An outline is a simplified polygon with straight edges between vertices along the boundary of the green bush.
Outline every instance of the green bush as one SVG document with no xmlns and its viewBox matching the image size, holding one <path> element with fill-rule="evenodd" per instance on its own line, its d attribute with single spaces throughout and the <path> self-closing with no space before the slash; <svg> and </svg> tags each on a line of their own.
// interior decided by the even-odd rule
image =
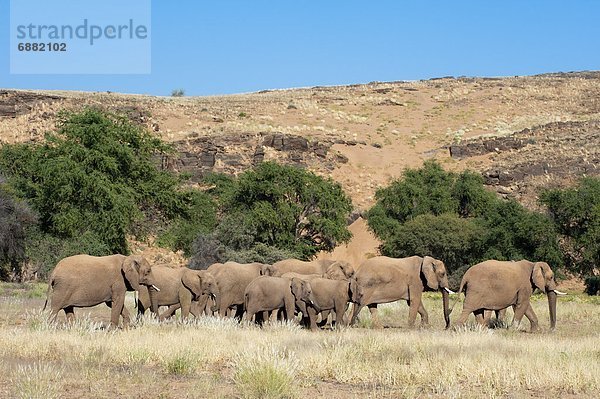
<svg viewBox="0 0 600 399">
<path fill-rule="evenodd" d="M 589 295 L 600 295 L 600 276 L 590 276 L 585 279 L 585 292 Z"/>
<path fill-rule="evenodd" d="M 248 250 L 255 252 L 260 258 L 267 259 L 274 258 L 264 251 L 277 253 L 277 250 L 295 254 L 300 258 L 308 259 L 318 252 L 332 250 L 337 244 L 349 241 L 351 234 L 347 228 L 346 221 L 352 209 L 351 201 L 339 184 L 301 168 L 265 162 L 233 179 L 215 175 L 210 176 L 205 183 L 215 185 L 209 192 L 218 204 L 218 212 L 221 216 L 214 236 L 227 248 L 240 254 Z"/>
<path fill-rule="evenodd" d="M 20 276 L 21 270 L 21 266 L 26 256 L 26 249 L 27 229 L 36 224 L 37 220 L 35 215 L 26 203 L 15 198 L 8 192 L 5 184 L 0 183 L 0 280 L 7 280 L 10 275 Z"/>
<path fill-rule="evenodd" d="M 540 202 L 546 205 L 554 221 L 558 231 L 562 236 L 561 244 L 569 269 L 582 275 L 591 275 L 600 263 L 600 178 L 587 177 L 580 180 L 575 187 L 568 189 L 554 189 L 544 191 L 540 197 Z"/>
<path fill-rule="evenodd" d="M 367 213 L 369 226 L 382 241 L 381 251 L 385 255 L 397 257 L 430 255 L 444 261 L 453 279 L 458 281 L 468 266 L 487 259 L 512 260 L 528 259 L 546 261 L 556 267 L 562 267 L 563 261 L 556 231 L 551 220 L 545 215 L 527 210 L 515 201 L 505 201 L 485 189 L 482 177 L 469 171 L 458 174 L 444 171 L 437 162 L 427 161 L 421 169 L 408 169 L 402 177 L 376 193 L 377 202 Z"/>
<path fill-rule="evenodd" d="M 397 233 L 384 242 L 381 249 L 384 255 L 400 258 L 416 255 L 421 256 L 431 256 L 444 261 L 449 274 L 450 273 L 481 258 L 482 246 L 481 238 L 486 234 L 484 228 L 476 222 L 447 213 L 437 216 L 430 214 L 420 215 L 398 227 Z"/>
<path fill-rule="evenodd" d="M 95 236 L 90 240 L 103 244 L 96 247 L 105 249 L 107 253 L 128 253 L 126 235 L 147 233 L 138 229 L 144 220 L 168 220 L 179 217 L 186 219 L 199 213 L 189 211 L 196 206 L 197 196 L 179 190 L 180 182 L 174 175 L 158 169 L 153 160 L 156 154 L 170 151 L 169 147 L 144 129 L 124 117 L 89 108 L 79 112 L 63 112 L 59 115 L 56 132 L 47 134 L 44 142 L 40 144 L 24 144 L 4 145 L 0 150 L 0 168 L 9 178 L 8 182 L 22 198 L 27 199 L 39 214 L 40 231 L 69 242 L 85 235 Z"/>
</svg>

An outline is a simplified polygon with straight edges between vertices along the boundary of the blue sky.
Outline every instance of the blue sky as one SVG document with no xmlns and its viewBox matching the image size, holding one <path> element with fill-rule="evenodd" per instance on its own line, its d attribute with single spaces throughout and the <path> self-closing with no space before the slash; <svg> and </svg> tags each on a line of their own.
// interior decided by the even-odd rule
<svg viewBox="0 0 600 399">
<path fill-rule="evenodd" d="M 84 90 L 169 95 L 173 89 L 182 88 L 189 95 L 227 94 L 277 88 L 360 83 L 373 81 L 413 80 L 444 76 L 501 76 L 528 75 L 549 72 L 600 69 L 600 1 L 401 1 L 397 0 L 363 1 L 346 0 L 268 1 L 264 0 L 152 1 L 152 72 L 148 75 L 11 75 L 9 65 L 9 0 L 0 1 L 0 88 Z"/>
</svg>

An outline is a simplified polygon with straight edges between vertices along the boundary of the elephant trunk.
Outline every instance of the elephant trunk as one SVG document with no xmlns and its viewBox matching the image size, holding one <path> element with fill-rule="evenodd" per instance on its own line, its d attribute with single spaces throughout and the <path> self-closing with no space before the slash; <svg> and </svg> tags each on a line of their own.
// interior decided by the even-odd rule
<svg viewBox="0 0 600 399">
<path fill-rule="evenodd" d="M 158 315 L 158 301 L 157 294 L 156 290 L 152 287 L 147 287 L 150 299 L 151 309 L 152 313 L 154 313 L 157 317 Z"/>
<path fill-rule="evenodd" d="M 442 288 L 443 309 L 445 324 L 446 322 L 445 328 L 448 329 L 450 325 L 450 319 L 449 314 L 450 316 L 449 303 L 449 294 L 447 290 Z"/>
<path fill-rule="evenodd" d="M 550 329 L 554 331 L 556 324 L 556 315 L 557 295 L 555 291 L 549 290 L 547 293 L 548 299 L 550 318 Z"/>
</svg>

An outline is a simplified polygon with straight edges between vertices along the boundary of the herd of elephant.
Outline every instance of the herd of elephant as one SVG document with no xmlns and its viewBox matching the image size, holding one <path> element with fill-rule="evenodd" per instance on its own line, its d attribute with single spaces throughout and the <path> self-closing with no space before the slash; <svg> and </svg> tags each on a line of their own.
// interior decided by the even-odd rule
<svg viewBox="0 0 600 399">
<path fill-rule="evenodd" d="M 162 320 L 181 308 L 181 318 L 206 314 L 249 320 L 261 323 L 270 318 L 297 320 L 304 326 L 314 330 L 326 323 L 330 314 L 335 325 L 355 324 L 362 308 L 368 306 L 375 326 L 380 326 L 377 314 L 377 305 L 402 300 L 409 304 L 408 326 L 413 328 L 418 313 L 423 327 L 429 323 L 427 311 L 422 303 L 422 292 L 427 291 L 441 291 L 446 329 L 450 326 L 449 294 L 454 294 L 449 287 L 447 272 L 443 262 L 428 256 L 423 257 L 415 256 L 399 259 L 382 256 L 370 258 L 356 268 L 344 261 L 320 260 L 308 262 L 292 259 L 282 260 L 271 265 L 259 263 L 242 264 L 234 262 L 216 263 L 204 270 L 151 266 L 144 257 L 116 255 L 100 257 L 77 255 L 60 260 L 50 277 L 45 308 L 50 298 L 51 315 L 55 318 L 60 310 L 64 310 L 68 323 L 73 320 L 75 307 L 88 307 L 106 303 L 111 309 L 111 328 L 118 328 L 120 315 L 126 328 L 130 323 L 130 315 L 124 303 L 126 291 L 137 291 L 136 304 L 139 316 L 149 309 Z M 501 312 L 512 305 L 514 312 L 513 323 L 519 325 L 523 316 L 529 318 L 531 331 L 539 331 L 538 319 L 530 304 L 530 296 L 536 288 L 548 296 L 551 330 L 556 326 L 556 296 L 565 294 L 557 290 L 553 272 L 546 262 L 489 260 L 470 267 L 464 275 L 458 293 L 465 292 L 463 310 L 456 324 L 463 325 L 472 312 L 478 322 L 484 324 L 492 311 Z M 354 303 L 350 318 L 345 316 L 350 303 Z M 169 306 L 166 311 L 159 313 L 159 306 Z"/>
</svg>

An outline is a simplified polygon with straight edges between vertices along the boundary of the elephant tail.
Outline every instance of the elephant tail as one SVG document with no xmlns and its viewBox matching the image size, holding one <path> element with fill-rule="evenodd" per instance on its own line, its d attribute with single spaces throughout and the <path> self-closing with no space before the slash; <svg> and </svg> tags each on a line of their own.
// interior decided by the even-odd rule
<svg viewBox="0 0 600 399">
<path fill-rule="evenodd" d="M 455 300 L 449 310 L 448 314 L 451 314 L 454 307 L 458 302 L 460 300 L 460 296 L 462 292 L 463 292 L 467 285 L 467 281 L 463 277 L 458 291 L 456 292 L 457 296 Z"/>
<path fill-rule="evenodd" d="M 52 276 L 48 282 L 48 286 L 46 294 L 46 299 L 44 304 L 43 311 L 45 311 L 48 303 L 49 299 L 50 292 L 54 284 L 54 280 Z"/>
<path fill-rule="evenodd" d="M 244 298 L 243 311 L 246 312 L 248 308 L 248 293 L 245 293 L 244 296 Z"/>
</svg>

